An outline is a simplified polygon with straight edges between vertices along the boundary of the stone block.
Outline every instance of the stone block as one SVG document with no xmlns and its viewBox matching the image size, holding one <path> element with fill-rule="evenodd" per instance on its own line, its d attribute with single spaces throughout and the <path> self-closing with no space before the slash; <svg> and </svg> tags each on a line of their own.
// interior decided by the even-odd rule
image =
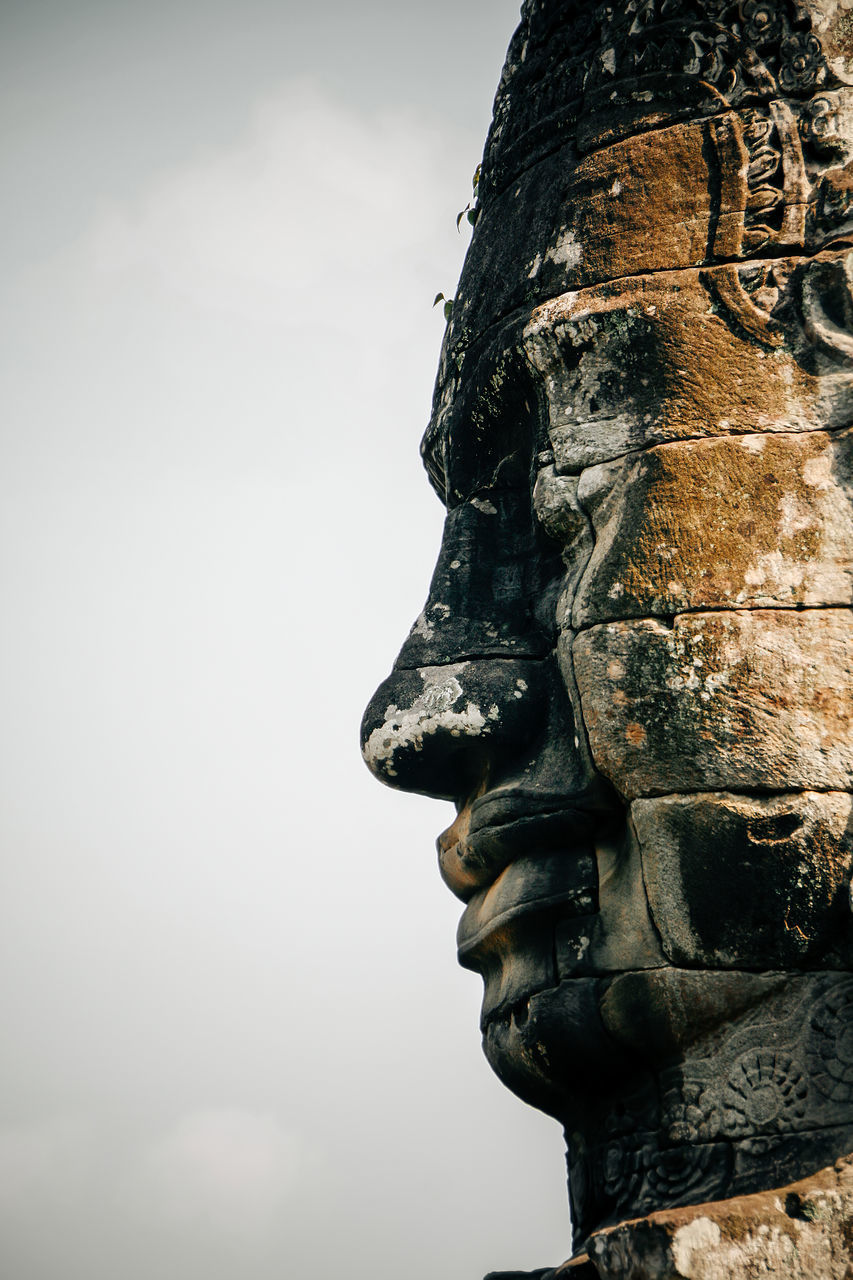
<svg viewBox="0 0 853 1280">
<path fill-rule="evenodd" d="M 572 625 L 581 627 L 610 619 L 669 615 L 689 610 L 741 607 L 848 605 L 853 597 L 853 507 L 849 498 L 853 481 L 853 433 L 754 434 L 667 444 L 583 471 L 574 498 L 590 515 L 595 533 L 595 548 L 576 592 Z"/>
<path fill-rule="evenodd" d="M 587 1249 L 599 1280 L 753 1280 L 758 1276 L 775 1276 L 789 1280 L 849 1280 L 853 1270 L 853 1172 L 848 1159 L 783 1188 L 687 1208 L 666 1210 L 593 1234 Z"/>
<path fill-rule="evenodd" d="M 601 624 L 561 642 L 561 660 L 569 678 L 573 672 L 593 757 L 598 768 L 627 799 L 680 792 L 727 790 L 848 790 L 853 782 L 853 739 L 849 709 L 850 690 L 853 685 L 853 612 L 842 608 L 821 610 L 768 610 L 713 612 L 676 616 L 671 626 L 655 620 Z"/>
<path fill-rule="evenodd" d="M 642 851 L 643 874 L 652 917 L 667 958 L 675 964 L 690 966 L 777 968 L 839 964 L 848 968 L 851 925 L 850 876 L 853 863 L 853 798 L 847 793 L 805 793 L 761 798 L 722 793 L 637 800 L 630 808 Z"/>
</svg>

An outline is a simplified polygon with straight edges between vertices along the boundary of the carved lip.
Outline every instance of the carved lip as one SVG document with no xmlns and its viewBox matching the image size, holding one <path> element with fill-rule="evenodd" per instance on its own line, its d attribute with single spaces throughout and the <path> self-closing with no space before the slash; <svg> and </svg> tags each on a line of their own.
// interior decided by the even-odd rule
<svg viewBox="0 0 853 1280">
<path fill-rule="evenodd" d="M 521 860 L 530 862 L 555 856 L 564 858 L 589 845 L 594 823 L 592 812 L 568 802 L 565 795 L 507 789 L 487 793 L 462 806 L 456 822 L 438 838 L 440 872 L 451 890 L 465 902 L 495 882 L 511 864 Z"/>
<path fill-rule="evenodd" d="M 506 867 L 490 885 L 472 896 L 460 920 L 457 932 L 457 945 L 460 962 L 467 967 L 476 967 L 476 956 L 482 946 L 499 931 L 503 932 L 524 917 L 559 908 L 561 914 L 586 915 L 596 911 L 598 882 L 595 856 L 589 847 L 577 847 L 571 851 L 536 853 L 518 859 Z"/>
<path fill-rule="evenodd" d="M 473 800 L 470 805 L 471 815 L 470 830 L 472 834 L 486 828 L 502 828 L 532 819 L 548 821 L 564 816 L 572 819 L 574 823 L 585 822 L 588 827 L 592 816 L 564 793 L 552 793 L 512 788 L 490 790 Z"/>
</svg>

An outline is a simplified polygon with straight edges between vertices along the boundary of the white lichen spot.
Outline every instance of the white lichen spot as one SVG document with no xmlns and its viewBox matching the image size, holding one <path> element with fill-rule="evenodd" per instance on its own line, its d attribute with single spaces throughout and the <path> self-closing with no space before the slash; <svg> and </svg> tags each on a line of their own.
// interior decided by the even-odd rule
<svg viewBox="0 0 853 1280">
<path fill-rule="evenodd" d="M 615 75 L 616 63 L 614 46 L 602 51 L 600 57 L 601 65 L 611 76 Z"/>
<path fill-rule="evenodd" d="M 700 688 L 701 682 L 698 672 L 691 667 L 684 672 L 675 674 L 667 677 L 666 684 L 669 689 L 674 692 L 688 691 L 693 692 Z"/>
<path fill-rule="evenodd" d="M 622 190 L 622 185 L 618 178 L 614 182 L 610 190 L 610 194 L 613 196 L 617 196 L 621 194 Z"/>
<path fill-rule="evenodd" d="M 810 487 L 825 490 L 833 487 L 831 451 L 827 450 L 819 455 L 808 460 L 803 469 L 803 480 Z"/>
<path fill-rule="evenodd" d="M 610 599 L 617 600 L 625 593 L 625 588 L 623 584 L 617 581 L 611 587 L 608 592 L 608 596 Z"/>
<path fill-rule="evenodd" d="M 700 1217 L 678 1228 L 673 1237 L 672 1248 L 673 1259 L 677 1272 L 683 1275 L 690 1275 L 694 1270 L 694 1256 L 717 1246 L 721 1239 L 721 1231 L 719 1225 L 706 1217 Z"/>
<path fill-rule="evenodd" d="M 744 572 L 744 581 L 749 587 L 758 588 L 769 582 L 772 583 L 772 593 L 768 588 L 768 593 L 775 598 L 794 593 L 801 587 L 805 577 L 807 565 L 785 556 L 778 549 L 759 556 L 754 564 L 750 565 Z"/>
<path fill-rule="evenodd" d="M 490 501 L 483 499 L 475 498 L 471 500 L 471 505 L 477 510 L 484 514 L 493 515 L 497 515 L 497 509 Z"/>
<path fill-rule="evenodd" d="M 816 523 L 813 511 L 810 507 L 801 502 L 792 493 L 784 493 L 779 502 L 780 522 L 780 531 L 784 537 L 792 537 L 798 533 L 814 527 Z"/>
<path fill-rule="evenodd" d="M 531 265 L 527 273 L 527 278 L 530 279 L 534 278 L 537 274 L 542 264 L 542 259 L 541 254 L 537 252 L 536 256 Z"/>
<path fill-rule="evenodd" d="M 453 737 L 470 737 L 489 732 L 490 724 L 496 718 L 489 713 L 489 720 L 474 702 L 469 700 L 456 709 L 464 700 L 464 690 L 460 680 L 469 664 L 463 663 L 448 667 L 426 668 L 419 671 L 424 687 L 423 692 L 406 708 L 391 704 L 386 708 L 383 724 L 372 731 L 364 747 L 364 759 L 375 774 L 389 778 L 398 777 L 397 760 L 398 753 L 421 752 L 426 740 L 435 733 L 445 733 Z"/>
<path fill-rule="evenodd" d="M 456 559 L 451 562 L 449 566 L 451 570 L 458 570 L 461 566 L 461 562 L 457 559 Z"/>
<path fill-rule="evenodd" d="M 528 685 L 526 681 L 519 677 L 516 681 L 516 685 L 517 689 L 523 693 L 528 690 Z"/>
<path fill-rule="evenodd" d="M 740 441 L 741 447 L 753 454 L 760 454 L 764 451 L 767 442 L 765 436 L 761 435 L 748 435 L 741 437 Z M 729 422 L 719 424 L 728 428 Z"/>
<path fill-rule="evenodd" d="M 570 269 L 579 266 L 582 260 L 582 248 L 573 231 L 568 230 L 556 243 L 546 251 L 545 260 L 551 262 L 557 266 L 564 266 Z"/>
<path fill-rule="evenodd" d="M 497 704 L 492 704 L 488 712 L 488 719 L 493 722 L 496 722 L 500 717 L 500 712 Z"/>
<path fill-rule="evenodd" d="M 624 663 L 620 660 L 615 658 L 610 660 L 607 667 L 607 673 L 610 678 L 616 680 L 621 680 L 626 675 L 626 669 Z"/>
<path fill-rule="evenodd" d="M 439 715 L 450 709 L 463 695 L 463 688 L 455 674 L 445 679 L 427 669 L 420 672 L 424 685 L 424 690 L 421 696 L 413 704 L 413 709 L 418 708 L 424 709 L 432 716 Z"/>
</svg>

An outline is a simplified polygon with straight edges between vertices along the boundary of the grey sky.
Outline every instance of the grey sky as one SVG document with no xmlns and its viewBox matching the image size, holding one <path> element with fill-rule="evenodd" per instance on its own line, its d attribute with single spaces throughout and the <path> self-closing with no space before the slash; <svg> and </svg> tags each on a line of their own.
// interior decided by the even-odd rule
<svg viewBox="0 0 853 1280">
<path fill-rule="evenodd" d="M 0 1019 L 0 1272 L 17 1280 L 264 1280 L 345 1273 L 357 1280 L 475 1280 L 491 1267 L 545 1265 L 569 1251 L 560 1132 L 503 1091 L 481 1057 L 477 1029 L 479 981 L 454 966 L 455 902 L 439 882 L 432 845 L 447 808 L 378 788 L 358 760 L 360 711 L 423 603 L 442 516 L 417 460 L 443 325 L 431 297 L 453 289 L 465 243 L 453 226 L 481 150 L 503 54 L 517 17 L 517 0 L 449 4 L 137 3 L 31 2 L 3 6 L 0 85 L 4 196 L 0 583 L 5 613 L 0 642 Z"/>
</svg>

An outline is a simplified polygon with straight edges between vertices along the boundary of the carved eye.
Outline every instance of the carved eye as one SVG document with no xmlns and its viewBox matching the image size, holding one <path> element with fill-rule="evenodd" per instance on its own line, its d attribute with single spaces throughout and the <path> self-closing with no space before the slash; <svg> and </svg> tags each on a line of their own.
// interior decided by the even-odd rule
<svg viewBox="0 0 853 1280">
<path fill-rule="evenodd" d="M 443 459 L 447 481 L 447 504 L 450 509 L 476 495 L 498 489 L 529 490 L 532 459 L 542 431 L 539 402 L 530 372 L 511 335 L 499 334 L 478 358 L 471 357 L 465 365 L 442 414 Z"/>
<path fill-rule="evenodd" d="M 579 507 L 577 499 L 578 477 L 564 476 L 557 474 L 552 462 L 539 470 L 533 490 L 533 507 L 536 518 L 547 534 L 563 546 L 571 545 L 587 528 L 587 518 Z"/>
</svg>

